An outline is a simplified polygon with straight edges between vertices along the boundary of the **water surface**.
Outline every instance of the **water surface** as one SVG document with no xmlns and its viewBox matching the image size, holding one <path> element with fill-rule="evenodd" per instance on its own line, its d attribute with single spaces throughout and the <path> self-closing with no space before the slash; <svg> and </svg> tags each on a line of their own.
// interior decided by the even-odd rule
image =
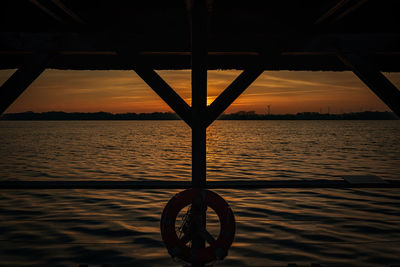
<svg viewBox="0 0 400 267">
<path fill-rule="evenodd" d="M 227 259 L 216 263 L 217 266 L 258 266 L 319 263 L 325 265 L 378 266 L 400 263 L 400 194 L 397 189 L 317 190 L 263 190 L 216 190 L 233 208 L 237 221 L 237 236 Z M 0 266 L 44 265 L 51 266 L 76 266 L 80 264 L 112 264 L 116 266 L 132 266 L 183 265 L 169 257 L 159 235 L 159 219 L 164 205 L 178 190 L 52 190 L 22 191 L 9 190 L 0 192 Z M 0 176 L 2 180 L 16 179 L 21 180 L 191 180 L 191 130 L 180 121 L 0 121 Z M 340 179 L 341 175 L 377 175 L 385 179 L 399 179 L 400 167 L 400 121 L 217 121 L 208 130 L 207 168 L 209 180 L 247 179 L 251 180 L 292 179 Z"/>
</svg>

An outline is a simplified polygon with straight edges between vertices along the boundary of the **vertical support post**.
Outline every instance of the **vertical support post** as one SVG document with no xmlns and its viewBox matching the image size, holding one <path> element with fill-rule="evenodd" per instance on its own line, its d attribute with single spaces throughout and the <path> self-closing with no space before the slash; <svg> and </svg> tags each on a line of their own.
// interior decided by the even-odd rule
<svg viewBox="0 0 400 267">
<path fill-rule="evenodd" d="M 192 169 L 192 186 L 197 187 L 204 188 L 206 184 L 206 136 L 205 113 L 207 106 L 207 48 L 206 44 L 207 34 L 207 9 L 205 0 L 191 0 L 190 7 L 191 5 L 191 44 L 192 52 L 191 57 L 192 77 Z M 205 240 L 201 233 L 205 233 L 206 221 L 206 210 L 205 201 L 202 194 L 192 203 L 192 218 L 193 224 L 191 228 L 192 234 L 192 249 L 194 250 L 205 247 Z M 204 266 L 203 264 L 193 263 L 192 266 Z"/>
<path fill-rule="evenodd" d="M 204 187 L 206 182 L 206 131 L 204 114 L 207 106 L 207 68 L 206 64 L 207 52 L 206 44 L 207 10 L 204 0 L 193 0 L 192 9 L 192 28 L 191 35 L 192 55 L 191 59 L 192 73 L 192 121 L 193 125 L 192 130 L 192 183 L 193 187 Z"/>
</svg>

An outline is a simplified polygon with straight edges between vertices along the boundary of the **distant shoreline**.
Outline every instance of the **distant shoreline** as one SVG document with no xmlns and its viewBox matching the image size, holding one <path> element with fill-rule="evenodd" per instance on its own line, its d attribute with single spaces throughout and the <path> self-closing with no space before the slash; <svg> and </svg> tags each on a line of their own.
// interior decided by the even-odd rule
<svg viewBox="0 0 400 267">
<path fill-rule="evenodd" d="M 37 113 L 33 112 L 11 113 L 3 114 L 0 118 L 0 120 L 81 120 L 181 120 L 175 113 L 169 112 L 139 113 L 125 113 L 115 114 L 104 112 L 85 113 L 77 112 L 70 113 L 64 112 L 53 111 L 49 112 Z M 222 120 L 398 120 L 395 114 L 391 112 L 370 111 L 338 114 L 332 114 L 312 112 L 306 112 L 294 114 L 258 114 L 253 111 L 239 111 L 239 112 L 228 114 L 223 114 L 217 119 Z"/>
</svg>

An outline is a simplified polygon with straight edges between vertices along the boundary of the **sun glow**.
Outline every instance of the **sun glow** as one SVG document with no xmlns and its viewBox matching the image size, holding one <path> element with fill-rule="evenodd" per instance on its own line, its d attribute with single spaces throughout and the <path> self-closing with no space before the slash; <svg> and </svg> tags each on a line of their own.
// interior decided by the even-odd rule
<svg viewBox="0 0 400 267">
<path fill-rule="evenodd" d="M 213 97 L 207 97 L 207 106 L 208 106 L 213 102 L 215 98 Z"/>
<path fill-rule="evenodd" d="M 46 70 L 5 112 L 14 113 L 30 111 L 39 112 L 54 111 L 77 112 L 95 112 L 102 111 L 116 113 L 133 112 L 137 113 L 166 112 L 171 110 L 155 92 L 142 80 L 134 73 L 126 71 L 80 71 Z M 233 103 L 225 112 L 230 113 L 241 111 L 254 111 L 260 114 L 264 114 L 268 105 L 272 106 L 272 113 L 279 114 L 303 112 L 326 112 L 329 108 L 331 113 L 352 112 L 362 110 L 387 110 L 386 106 L 351 72 L 314 72 L 266 71 L 241 95 Z M 230 71 L 208 71 L 207 106 L 209 106 L 240 73 L 239 71 Z M 191 102 L 190 71 L 185 70 L 179 71 L 159 71 L 160 76 L 164 78 L 182 99 L 190 106 Z M 15 70 L 0 70 L 0 84 L 9 78 Z M 389 77 L 396 85 L 400 84 L 400 73 L 392 73 Z"/>
</svg>

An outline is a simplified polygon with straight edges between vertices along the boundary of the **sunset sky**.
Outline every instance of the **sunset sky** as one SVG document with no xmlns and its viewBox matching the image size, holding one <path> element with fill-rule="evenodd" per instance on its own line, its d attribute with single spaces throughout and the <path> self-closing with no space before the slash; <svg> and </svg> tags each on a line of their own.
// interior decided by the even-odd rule
<svg viewBox="0 0 400 267">
<path fill-rule="evenodd" d="M 163 112 L 172 110 L 132 71 L 74 71 L 46 70 L 8 109 L 5 113 L 32 111 L 36 112 L 53 111 L 80 112 L 92 112 L 103 111 L 115 113 L 136 112 Z M 352 72 L 305 72 L 283 71 L 265 71 L 233 104 L 225 113 L 254 110 L 258 113 L 265 113 L 268 105 L 270 105 L 272 114 L 307 112 L 327 112 L 329 107 L 331 113 L 353 112 L 363 110 L 376 110 L 383 111 L 388 109 Z M 161 76 L 174 88 L 189 105 L 191 104 L 190 73 L 189 69 L 179 71 L 157 71 Z M 239 75 L 240 71 L 229 70 L 227 71 L 208 71 L 208 104 Z M 384 73 L 397 87 L 400 87 L 400 73 Z M 0 75 L 0 82 L 3 83 L 15 70 L 1 70 Z"/>
</svg>

